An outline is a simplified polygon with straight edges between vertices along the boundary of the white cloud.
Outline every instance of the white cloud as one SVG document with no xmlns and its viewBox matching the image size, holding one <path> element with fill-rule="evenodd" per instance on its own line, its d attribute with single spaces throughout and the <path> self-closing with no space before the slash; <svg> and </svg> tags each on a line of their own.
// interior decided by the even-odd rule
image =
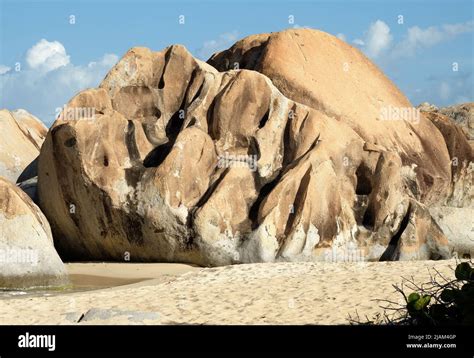
<svg viewBox="0 0 474 358">
<path fill-rule="evenodd" d="M 433 75 L 428 77 L 426 84 L 422 89 L 416 89 L 411 97 L 413 103 L 419 103 L 427 101 L 440 107 L 459 103 L 472 102 L 472 98 L 474 98 L 474 90 L 472 87 L 472 76 L 471 72 L 461 72 L 461 71 L 455 74 L 445 75 Z"/>
<path fill-rule="evenodd" d="M 449 99 L 451 95 L 451 89 L 450 85 L 446 82 L 442 82 L 439 87 L 439 96 L 441 99 L 441 100 L 445 101 Z"/>
<path fill-rule="evenodd" d="M 0 65 L 0 75 L 1 75 L 5 74 L 11 70 L 11 68 L 7 66 L 3 65 Z"/>
<path fill-rule="evenodd" d="M 473 20 L 463 23 L 451 24 L 447 24 L 442 26 L 445 33 L 449 36 L 454 36 L 459 35 L 465 33 L 473 32 L 474 30 L 474 20 Z"/>
<path fill-rule="evenodd" d="M 98 61 L 93 61 L 84 66 L 78 66 L 70 65 L 58 70 L 58 76 L 54 78 L 61 85 L 68 88 L 85 88 L 95 86 L 105 75 L 108 70 L 119 60 L 118 56 L 111 54 L 106 54 Z"/>
<path fill-rule="evenodd" d="M 238 40 L 238 33 L 239 32 L 235 31 L 224 33 L 219 35 L 217 39 L 211 40 L 204 42 L 203 46 L 197 50 L 197 57 L 205 61 L 210 58 L 212 54 L 216 52 L 221 51 L 229 47 Z"/>
<path fill-rule="evenodd" d="M 351 42 L 358 46 L 366 55 L 375 59 L 379 64 L 395 68 L 402 63 L 400 59 L 404 57 L 411 57 L 420 53 L 423 49 L 427 49 L 442 43 L 450 41 L 463 34 L 474 32 L 474 21 L 470 21 L 452 24 L 447 24 L 422 28 L 415 26 L 409 27 L 398 41 L 392 40 L 389 26 L 380 20 L 371 24 L 364 37 L 355 39 Z M 471 101 L 474 96 L 471 72 L 460 72 L 446 75 L 429 76 L 426 86 L 420 87 L 420 83 L 415 83 L 416 88 L 409 89 L 410 98 L 413 103 L 429 102 L 441 106 Z"/>
<path fill-rule="evenodd" d="M 86 88 L 96 87 L 114 64 L 119 60 L 115 54 L 106 54 L 101 58 L 84 65 L 75 65 L 69 62 L 69 56 L 61 43 L 44 41 L 55 46 L 43 45 L 37 47 L 43 40 L 28 50 L 26 60 L 29 67 L 18 72 L 12 71 L 0 76 L 0 91 L 2 95 L 0 99 L 0 108 L 16 109 L 22 108 L 27 110 L 41 119 L 48 125 L 53 122 L 56 108 L 64 106 L 76 93 Z M 51 50 L 51 47 L 58 50 Z"/>
<path fill-rule="evenodd" d="M 395 57 L 411 56 L 415 55 L 416 51 L 423 48 L 428 48 L 433 46 L 442 41 L 444 36 L 443 32 L 436 27 L 431 27 L 424 29 L 419 28 L 417 25 L 408 29 L 407 34 L 403 40 L 396 46 L 393 53 Z"/>
<path fill-rule="evenodd" d="M 412 56 L 423 49 L 429 48 L 438 44 L 449 40 L 464 33 L 473 32 L 474 30 L 474 21 L 469 21 L 464 23 L 450 24 L 439 26 L 433 26 L 423 29 L 417 26 L 411 27 L 408 30 L 406 35 L 403 40 L 398 43 L 393 50 L 392 56 L 396 58 Z"/>
<path fill-rule="evenodd" d="M 392 35 L 390 33 L 390 29 L 388 25 L 384 22 L 380 20 L 375 21 L 377 22 L 371 24 L 369 28 L 365 37 L 364 44 L 364 49 L 366 53 L 369 57 L 375 58 L 379 56 L 382 52 L 386 50 L 390 47 L 392 39 Z"/>
<path fill-rule="evenodd" d="M 63 45 L 57 41 L 50 42 L 45 39 L 42 39 L 27 51 L 26 56 L 26 61 L 31 69 L 36 69 L 41 70 L 47 72 L 69 64 L 70 60 Z"/>
<path fill-rule="evenodd" d="M 397 59 L 401 57 L 408 57 L 413 56 L 423 49 L 432 47 L 442 42 L 448 41 L 461 34 L 474 32 L 474 21 L 470 21 L 462 23 L 448 24 L 423 28 L 416 26 L 410 27 L 401 41 L 395 44 L 391 44 L 393 38 L 390 32 L 390 28 L 384 21 L 377 20 L 370 25 L 363 39 L 359 38 L 354 39 L 352 42 L 363 50 L 368 57 L 375 58 L 383 57 L 387 59 Z"/>
<path fill-rule="evenodd" d="M 343 41 L 346 41 L 346 37 L 343 33 L 339 33 L 335 36 L 338 38 Z"/>
<path fill-rule="evenodd" d="M 119 59 L 117 55 L 113 54 L 105 54 L 99 62 L 90 62 L 88 65 L 89 68 L 93 68 L 95 66 L 101 66 L 101 65 L 105 66 L 109 66 L 111 67 L 117 63 Z"/>
</svg>

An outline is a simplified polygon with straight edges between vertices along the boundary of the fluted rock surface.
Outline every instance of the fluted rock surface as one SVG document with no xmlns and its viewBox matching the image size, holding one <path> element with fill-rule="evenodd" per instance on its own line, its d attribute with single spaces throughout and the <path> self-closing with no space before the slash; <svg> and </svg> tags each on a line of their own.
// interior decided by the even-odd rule
<svg viewBox="0 0 474 358">
<path fill-rule="evenodd" d="M 99 87 L 81 92 L 69 102 L 67 111 L 88 115 L 75 118 L 63 113 L 50 130 L 42 149 L 39 162 L 39 193 L 41 206 L 52 225 L 58 250 L 65 258 L 147 261 L 179 261 L 210 265 L 281 260 L 406 260 L 450 257 L 452 248 L 426 206 L 447 200 L 453 191 L 450 153 L 438 128 L 425 115 L 397 121 L 382 111 L 413 107 L 387 78 L 357 50 L 329 35 L 312 30 L 289 30 L 281 33 L 257 36 L 239 42 L 228 51 L 214 56 L 210 63 L 219 69 L 196 59 L 183 46 L 172 46 L 160 52 L 139 48 L 131 49 L 109 73 Z M 239 70 L 228 69 L 225 65 L 240 60 Z"/>
</svg>

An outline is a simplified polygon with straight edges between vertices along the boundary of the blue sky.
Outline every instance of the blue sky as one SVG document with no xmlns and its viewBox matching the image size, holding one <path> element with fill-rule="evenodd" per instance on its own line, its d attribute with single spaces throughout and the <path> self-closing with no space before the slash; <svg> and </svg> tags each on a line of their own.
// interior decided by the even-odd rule
<svg viewBox="0 0 474 358">
<path fill-rule="evenodd" d="M 444 105 L 474 100 L 473 87 L 474 80 L 473 43 L 474 36 L 473 1 L 261 1 L 45 1 L 14 1 L 0 0 L 0 107 L 9 109 L 24 108 L 43 119 L 48 125 L 53 120 L 56 109 L 62 106 L 80 89 L 96 86 L 114 63 L 132 46 L 146 46 L 156 51 L 175 43 L 184 44 L 195 56 L 205 59 L 215 51 L 229 47 L 235 41 L 250 34 L 277 31 L 292 27 L 311 27 L 337 35 L 366 53 L 407 95 L 415 105 L 424 101 Z M 179 15 L 185 15 L 185 24 L 179 24 Z M 458 71 L 453 71 L 453 63 L 457 63 Z M 399 15 L 403 15 L 403 24 L 399 23 Z M 290 16 L 294 16 L 294 23 L 289 22 Z M 76 23 L 70 24 L 72 14 Z"/>
</svg>

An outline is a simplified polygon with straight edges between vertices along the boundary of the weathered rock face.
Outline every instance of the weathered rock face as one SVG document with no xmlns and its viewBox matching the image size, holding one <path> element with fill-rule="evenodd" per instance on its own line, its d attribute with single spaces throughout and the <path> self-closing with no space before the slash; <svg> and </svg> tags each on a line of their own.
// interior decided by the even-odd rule
<svg viewBox="0 0 474 358">
<path fill-rule="evenodd" d="M 466 136 L 472 148 L 474 148 L 474 103 L 471 102 L 457 105 L 439 108 L 426 102 L 419 105 L 418 108 L 425 112 L 433 112 L 439 114 L 445 115 L 451 119 L 459 126 Z"/>
<path fill-rule="evenodd" d="M 451 161 L 450 165 L 451 171 L 451 189 L 445 201 L 439 201 L 438 203 L 459 207 L 474 207 L 474 152 L 460 126 L 446 116 L 436 112 L 425 112 L 424 115 L 437 127 L 444 137 L 444 143 L 448 151 Z"/>
<path fill-rule="evenodd" d="M 18 109 L 11 112 L 11 113 L 17 122 L 25 136 L 39 148 L 41 148 L 43 142 L 47 134 L 48 130 L 44 124 L 40 119 L 23 109 Z"/>
<path fill-rule="evenodd" d="M 429 207 L 432 216 L 442 229 L 456 253 L 460 256 L 473 256 L 474 252 L 474 156 L 474 141 L 466 140 L 469 136 L 469 123 L 470 109 L 474 106 L 467 104 L 439 109 L 425 104 L 420 106 L 426 117 L 434 123 L 443 135 L 451 159 L 452 181 L 452 186 L 450 194 L 445 201 Z M 447 113 L 449 117 L 443 114 Z"/>
<path fill-rule="evenodd" d="M 357 49 L 329 34 L 320 31 L 306 30 L 291 30 L 265 35 L 250 36 L 238 42 L 228 50 L 214 55 L 208 62 L 221 71 L 236 67 L 255 70 L 269 77 L 274 85 L 288 98 L 323 112 L 348 126 L 370 145 L 377 145 L 380 151 L 396 152 L 401 159 L 403 166 L 416 165 L 417 182 L 424 202 L 436 201 L 445 195 L 449 185 L 450 171 L 449 154 L 437 144 L 443 141 L 443 137 L 429 120 L 421 117 L 409 101 L 383 73 Z"/>
<path fill-rule="evenodd" d="M 110 72 L 99 87 L 79 93 L 67 106 L 67 112 L 89 114 L 75 119 L 63 113 L 50 130 L 42 149 L 39 162 L 39 193 L 41 206 L 52 226 L 59 252 L 68 259 L 92 259 L 181 261 L 207 265 L 284 260 L 406 260 L 450 257 L 452 249 L 442 231 L 431 218 L 427 206 L 447 199 L 452 193 L 451 159 L 442 134 L 432 122 L 423 116 L 401 119 L 391 116 L 399 107 L 413 109 L 410 103 L 382 73 L 355 49 L 324 33 L 307 30 L 291 30 L 280 33 L 244 39 L 227 52 L 214 56 L 211 63 L 224 72 L 193 58 L 183 46 L 172 46 L 158 53 L 139 47 L 130 50 Z M 233 55 L 240 59 L 240 68 L 247 67 L 261 72 L 221 68 Z M 344 71 L 344 61 L 350 64 L 349 72 Z"/>
<path fill-rule="evenodd" d="M 474 103 L 471 102 L 453 106 L 441 108 L 440 113 L 445 115 L 449 117 L 455 121 L 461 128 L 467 137 L 470 142 L 471 146 L 474 146 Z"/>
<path fill-rule="evenodd" d="M 55 286 L 67 284 L 67 273 L 62 262 L 54 248 L 52 236 L 50 227 L 46 219 L 39 209 L 23 191 L 7 180 L 0 176 L 0 288 L 23 288 L 43 286 Z"/>
<path fill-rule="evenodd" d="M 13 182 L 27 180 L 37 175 L 37 164 L 35 161 L 39 154 L 41 146 L 47 134 L 47 129 L 40 120 L 24 110 L 18 110 L 11 112 L 7 110 L 0 110 L 0 175 L 12 181 Z"/>
<path fill-rule="evenodd" d="M 417 122 L 417 116 L 408 110 L 412 105 L 379 70 L 358 51 L 336 38 L 321 32 L 309 30 L 299 30 L 250 36 L 238 42 L 228 50 L 213 55 L 208 62 L 222 72 L 230 68 L 244 68 L 258 71 L 268 76 L 280 91 L 287 97 L 317 109 L 321 109 L 348 125 L 369 143 L 376 143 L 385 150 L 397 152 L 404 166 L 412 166 L 416 175 L 412 182 L 417 188 L 411 187 L 410 191 L 430 208 L 449 239 L 451 247 L 460 253 L 474 255 L 474 222 L 470 219 L 460 227 L 456 226 L 460 216 L 474 217 L 474 155 L 472 149 L 474 145 L 474 104 L 470 103 L 442 108 L 425 103 L 417 107 L 424 113 Z M 395 120 L 394 127 L 387 123 L 387 119 Z M 444 139 L 432 127 L 434 123 Z M 443 147 L 445 141 L 450 162 Z M 447 185 L 446 177 L 451 177 L 451 184 Z M 404 117 L 405 121 L 396 121 L 397 117 Z M 454 120 L 450 121 L 443 114 Z M 467 135 L 468 142 L 462 133 Z M 439 213 L 444 210 L 444 216 Z"/>
</svg>

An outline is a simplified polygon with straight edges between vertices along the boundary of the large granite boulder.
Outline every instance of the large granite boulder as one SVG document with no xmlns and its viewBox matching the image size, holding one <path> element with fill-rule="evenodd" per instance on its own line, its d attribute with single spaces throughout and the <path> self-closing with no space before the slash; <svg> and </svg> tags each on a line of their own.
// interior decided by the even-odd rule
<svg viewBox="0 0 474 358">
<path fill-rule="evenodd" d="M 467 137 L 471 144 L 471 147 L 474 143 L 474 103 L 472 102 L 464 103 L 451 106 L 443 107 L 439 108 L 426 102 L 418 106 L 422 111 L 429 112 L 434 112 L 445 115 L 453 120 L 460 127 Z"/>
<path fill-rule="evenodd" d="M 284 95 L 314 108 L 322 108 L 325 112 L 346 123 L 366 140 L 373 141 L 391 151 L 395 148 L 403 163 L 411 165 L 414 169 L 417 186 L 430 197 L 421 197 L 421 201 L 428 205 L 436 221 L 442 228 L 450 242 L 450 247 L 458 254 L 465 256 L 474 256 L 474 207 L 474 103 L 468 103 L 441 108 L 425 103 L 418 107 L 421 113 L 417 113 L 408 100 L 381 72 L 356 49 L 336 38 L 322 32 L 310 30 L 289 31 L 250 36 L 239 41 L 229 49 L 213 55 L 208 62 L 222 72 L 230 68 L 243 68 L 255 70 L 267 75 Z M 387 126 L 387 120 L 400 123 L 399 119 L 404 119 L 404 125 L 397 124 L 397 128 Z M 409 143 L 412 153 L 408 154 L 404 147 Z M 443 138 L 433 129 L 431 123 L 437 127 Z M 447 187 L 447 171 L 451 179 Z M 460 227 L 461 217 L 467 218 Z M 436 146 L 440 147 L 438 152 L 432 150 Z M 393 138 L 396 143 L 394 147 L 390 142 Z M 424 189 L 425 184 L 431 188 Z"/>
<path fill-rule="evenodd" d="M 132 48 L 109 73 L 99 87 L 81 92 L 72 99 L 49 131 L 39 159 L 39 197 L 41 207 L 51 223 L 58 250 L 64 258 L 97 260 L 178 261 L 207 265 L 284 260 L 407 260 L 451 257 L 453 248 L 429 213 L 428 206 L 448 199 L 453 193 L 451 158 L 442 133 L 430 120 L 417 112 L 401 92 L 359 51 L 330 35 L 313 30 L 289 30 L 280 33 L 250 37 L 239 42 L 229 50 L 213 57 L 210 63 L 218 69 L 196 59 L 182 46 L 171 46 L 160 52 L 153 52 L 145 48 Z"/>
<path fill-rule="evenodd" d="M 47 129 L 39 119 L 24 110 L 16 110 L 11 112 L 5 109 L 0 111 L 0 175 L 8 179 L 13 182 L 19 182 L 33 178 L 37 175 L 37 163 L 36 159 L 39 154 L 41 146 L 47 134 Z"/>
<path fill-rule="evenodd" d="M 451 160 L 452 182 L 451 192 L 444 202 L 440 202 L 435 205 L 431 205 L 429 209 L 432 216 L 439 225 L 456 253 L 461 257 L 474 257 L 474 149 L 474 137 L 472 131 L 474 127 L 473 112 L 474 104 L 470 103 L 442 108 L 438 108 L 425 103 L 419 106 L 424 113 L 426 117 L 434 123 L 443 135 Z"/>
<path fill-rule="evenodd" d="M 60 258 L 55 250 L 50 227 L 46 219 L 39 209 L 23 191 L 5 178 L 0 177 L 0 289 L 18 289 L 35 287 L 58 286 L 67 284 L 67 272 Z"/>
</svg>

